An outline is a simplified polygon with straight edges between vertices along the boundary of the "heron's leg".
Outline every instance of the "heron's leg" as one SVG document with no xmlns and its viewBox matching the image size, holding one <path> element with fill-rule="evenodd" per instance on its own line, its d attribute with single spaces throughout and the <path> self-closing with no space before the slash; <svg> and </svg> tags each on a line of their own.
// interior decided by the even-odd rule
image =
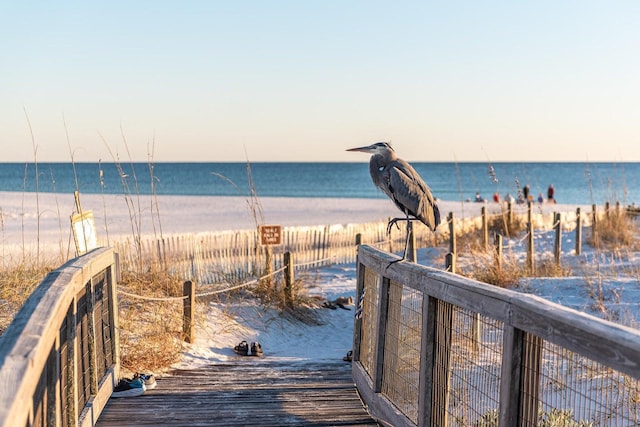
<svg viewBox="0 0 640 427">
<path fill-rule="evenodd" d="M 407 226 L 406 232 L 406 236 L 404 249 L 403 256 L 400 260 L 395 260 L 389 263 L 386 268 L 387 269 L 393 264 L 406 261 L 407 257 L 407 252 L 410 236 L 409 226 L 408 228 Z M 400 221 L 405 221 L 409 222 L 417 219 L 407 217 L 405 218 L 394 218 L 393 222 L 397 227 L 397 222 Z M 390 230 L 390 225 L 389 227 L 389 232 Z M 391 225 L 391 220 L 390 223 Z"/>
</svg>

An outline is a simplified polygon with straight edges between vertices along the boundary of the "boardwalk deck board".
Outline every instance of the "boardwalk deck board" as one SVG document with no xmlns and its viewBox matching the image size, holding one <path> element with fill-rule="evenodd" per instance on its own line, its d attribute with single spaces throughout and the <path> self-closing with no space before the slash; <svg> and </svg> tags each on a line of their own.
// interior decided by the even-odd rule
<svg viewBox="0 0 640 427">
<path fill-rule="evenodd" d="M 366 411 L 357 393 L 351 375 L 351 365 L 340 361 L 316 362 L 287 362 L 240 357 L 236 361 L 189 370 L 176 370 L 158 379 L 158 387 L 141 396 L 132 398 L 111 399 L 97 423 L 98 427 L 125 426 L 165 425 L 176 426 L 237 426 L 242 425 L 265 426 L 379 426 Z"/>
</svg>

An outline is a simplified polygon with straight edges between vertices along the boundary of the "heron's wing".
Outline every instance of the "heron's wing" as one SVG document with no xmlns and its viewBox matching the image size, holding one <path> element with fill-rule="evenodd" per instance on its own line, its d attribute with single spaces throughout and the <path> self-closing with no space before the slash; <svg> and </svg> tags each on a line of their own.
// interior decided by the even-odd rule
<svg viewBox="0 0 640 427">
<path fill-rule="evenodd" d="M 398 159 L 388 165 L 388 173 L 389 179 L 388 184 L 390 196 L 399 208 L 406 213 L 415 216 L 433 231 L 440 224 L 440 216 L 439 211 L 429 187 L 411 165 L 402 159 Z"/>
</svg>

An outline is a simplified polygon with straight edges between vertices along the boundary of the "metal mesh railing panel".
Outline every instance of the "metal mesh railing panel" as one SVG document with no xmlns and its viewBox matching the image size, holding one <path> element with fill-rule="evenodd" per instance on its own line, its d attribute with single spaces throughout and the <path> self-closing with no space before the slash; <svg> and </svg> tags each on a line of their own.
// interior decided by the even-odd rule
<svg viewBox="0 0 640 427">
<path fill-rule="evenodd" d="M 433 419 L 435 424 L 443 423 L 446 418 L 450 426 L 490 426 L 497 425 L 499 414 L 499 399 L 502 361 L 503 323 L 451 305 L 438 300 L 436 322 L 436 349 L 434 373 L 434 381 L 439 385 L 435 388 Z"/>
<path fill-rule="evenodd" d="M 359 351 L 359 360 L 362 365 L 371 378 L 373 378 L 375 363 L 375 351 L 377 339 L 377 329 L 379 284 L 378 275 L 375 271 L 367 268 L 365 269 L 364 286 L 364 297 L 362 303 L 362 308 L 361 339 Z"/>
<path fill-rule="evenodd" d="M 616 427 L 640 426 L 640 381 L 578 354 L 548 342 L 544 342 L 541 353 L 539 387 L 539 406 L 537 416 L 537 425 L 605 426 Z"/>
<path fill-rule="evenodd" d="M 418 410 L 420 374 L 420 361 L 422 318 L 422 293 L 411 289 L 403 289 L 403 284 L 391 281 L 389 292 L 389 306 L 387 318 L 383 370 L 382 391 L 394 404 L 399 410 L 416 424 L 418 420 Z"/>
</svg>

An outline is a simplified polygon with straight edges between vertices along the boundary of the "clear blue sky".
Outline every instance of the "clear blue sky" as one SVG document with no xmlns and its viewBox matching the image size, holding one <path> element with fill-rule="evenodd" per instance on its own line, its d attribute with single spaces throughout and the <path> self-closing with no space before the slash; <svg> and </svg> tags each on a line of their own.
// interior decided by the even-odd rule
<svg viewBox="0 0 640 427">
<path fill-rule="evenodd" d="M 390 139 L 400 156 L 412 161 L 599 161 L 640 161 L 640 1 L 404 1 L 273 1 L 152 1 L 62 2 L 4 1 L 0 8 L 0 161 L 22 161 L 34 159 L 27 116 L 32 124 L 39 161 L 70 161 L 65 122 L 76 161 L 111 160 L 102 138 L 120 158 L 127 159 L 122 133 L 135 160 L 146 160 L 150 143 L 155 140 L 155 161 L 346 161 L 367 161 L 363 153 L 346 153 L 344 149 Z"/>
</svg>

